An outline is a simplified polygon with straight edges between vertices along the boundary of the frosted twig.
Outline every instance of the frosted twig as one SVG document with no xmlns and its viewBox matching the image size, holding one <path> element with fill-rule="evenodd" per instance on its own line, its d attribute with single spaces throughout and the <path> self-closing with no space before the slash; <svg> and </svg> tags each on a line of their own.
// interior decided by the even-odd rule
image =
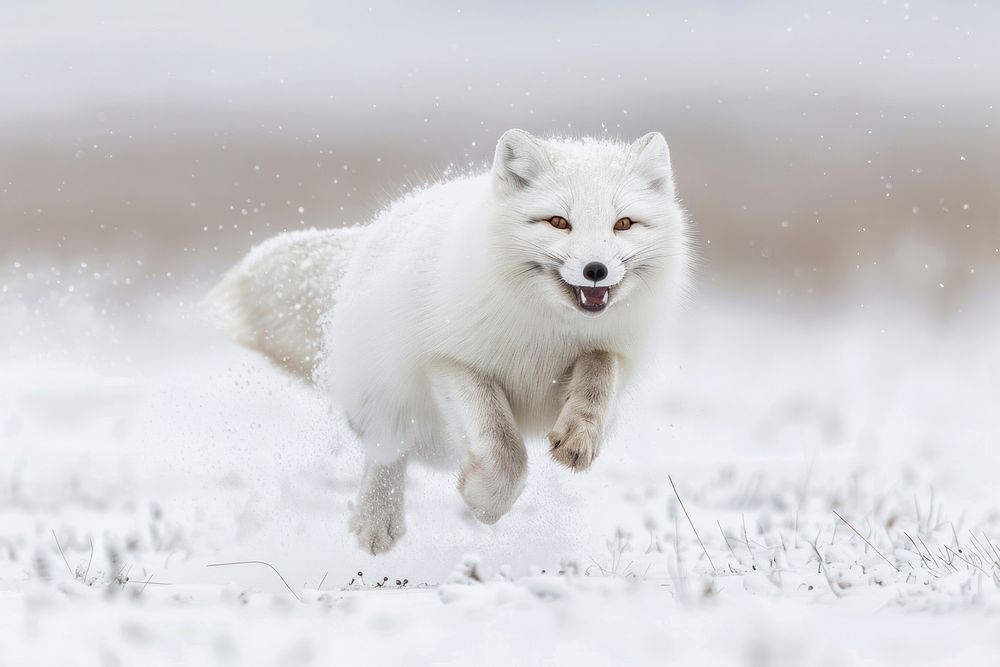
<svg viewBox="0 0 1000 667">
<path fill-rule="evenodd" d="M 903 531 L 904 536 L 906 536 L 914 547 L 919 556 L 920 556 L 925 567 L 936 576 L 941 576 L 941 574 L 937 572 L 936 568 L 929 567 L 932 562 L 937 566 L 936 559 L 933 559 L 933 554 L 924 555 L 920 548 L 911 536 L 905 531 Z"/>
<path fill-rule="evenodd" d="M 824 575 L 824 577 L 831 591 L 838 598 L 843 597 L 843 593 L 834 583 L 831 579 L 823 558 L 818 549 L 818 545 L 816 541 L 810 543 L 816 555 L 819 562 L 818 570 Z"/>
<path fill-rule="evenodd" d="M 737 563 L 739 563 L 739 560 L 725 533 L 720 521 L 717 520 L 717 524 L 719 528 L 730 551 Z"/>
<path fill-rule="evenodd" d="M 942 547 L 964 562 L 971 567 L 973 567 L 979 570 L 984 574 L 988 574 L 984 569 L 967 558 L 960 553 L 956 552 L 946 545 Z"/>
<path fill-rule="evenodd" d="M 838 512 L 834 509 L 833 512 L 839 518 L 869 546 L 885 561 L 898 572 L 901 570 L 894 564 L 881 552 L 863 535 Z"/>
<path fill-rule="evenodd" d="M 75 579 L 77 577 L 69 564 L 65 554 L 61 546 L 54 530 L 51 531 L 59 552 L 71 576 Z"/>
<path fill-rule="evenodd" d="M 686 508 L 670 475 L 668 475 L 668 478 L 680 505 L 686 517 L 702 548 L 705 555 L 711 566 L 713 571 L 717 570 L 715 566 Z"/>
<path fill-rule="evenodd" d="M 752 550 L 746 527 L 745 515 L 741 514 L 741 520 L 744 536 L 745 541 L 751 560 L 753 569 L 756 571 L 757 569 L 755 557 Z"/>
<path fill-rule="evenodd" d="M 89 537 L 90 545 L 90 554 L 86 571 L 84 577 L 84 583 L 86 584 L 89 577 L 89 572 L 91 568 L 94 551 L 94 546 L 92 537 Z"/>
<path fill-rule="evenodd" d="M 291 588 L 285 579 L 273 565 L 264 561 L 254 560 L 247 561 L 243 561 L 220 563 L 209 564 L 205 567 L 211 567 L 230 566 L 252 564 L 264 565 L 270 568 L 279 578 L 285 586 L 288 591 L 298 600 L 301 601 L 301 599 L 297 593 Z"/>
</svg>

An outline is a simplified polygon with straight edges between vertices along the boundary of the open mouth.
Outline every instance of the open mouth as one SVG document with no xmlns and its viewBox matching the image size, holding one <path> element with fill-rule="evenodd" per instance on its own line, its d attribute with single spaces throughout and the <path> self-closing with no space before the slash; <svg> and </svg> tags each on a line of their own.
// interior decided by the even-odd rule
<svg viewBox="0 0 1000 667">
<path fill-rule="evenodd" d="M 602 286 L 584 286 L 572 284 L 566 281 L 557 273 L 553 271 L 553 276 L 576 306 L 586 313 L 597 314 L 605 310 L 610 301 L 610 292 L 618 285 Z"/>
<path fill-rule="evenodd" d="M 600 312 L 608 305 L 610 287 L 598 287 L 572 286 L 575 292 L 580 306 L 583 309 L 590 312 Z"/>
</svg>

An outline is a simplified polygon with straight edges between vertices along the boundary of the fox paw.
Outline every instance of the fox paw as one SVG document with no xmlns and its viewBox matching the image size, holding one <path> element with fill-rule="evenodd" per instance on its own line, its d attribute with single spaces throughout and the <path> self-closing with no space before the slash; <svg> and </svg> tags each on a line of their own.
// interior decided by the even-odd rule
<svg viewBox="0 0 1000 667">
<path fill-rule="evenodd" d="M 523 490 L 524 482 L 523 471 L 514 474 L 490 473 L 474 460 L 461 471 L 458 482 L 458 489 L 474 517 L 484 524 L 494 524 L 509 511 Z"/>
<path fill-rule="evenodd" d="M 547 435 L 550 446 L 550 455 L 558 462 L 576 471 L 587 470 L 598 455 L 603 433 L 602 427 L 592 415 L 579 413 L 567 406 L 562 411 L 553 430 Z"/>
<path fill-rule="evenodd" d="M 355 509 L 350 520 L 350 530 L 356 535 L 360 547 L 373 555 L 378 555 L 391 549 L 394 545 L 405 533 L 405 521 L 402 508 L 386 507 L 378 503 L 370 503 L 364 502 Z"/>
</svg>

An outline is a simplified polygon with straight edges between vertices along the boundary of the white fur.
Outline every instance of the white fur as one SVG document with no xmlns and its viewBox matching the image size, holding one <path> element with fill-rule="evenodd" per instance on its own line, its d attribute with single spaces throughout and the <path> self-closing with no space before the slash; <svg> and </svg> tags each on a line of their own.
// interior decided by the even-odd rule
<svg viewBox="0 0 1000 667">
<path fill-rule="evenodd" d="M 650 336 L 656 315 L 673 306 L 685 285 L 689 261 L 686 218 L 676 201 L 667 142 L 654 132 L 630 144 L 593 140 L 541 140 L 516 129 L 501 136 L 491 171 L 436 184 L 397 200 L 365 227 L 282 237 L 257 249 L 225 278 L 213 297 L 222 304 L 238 341 L 263 352 L 295 371 L 308 374 L 341 405 L 365 447 L 372 470 L 365 479 L 391 480 L 391 498 L 401 499 L 406 459 L 444 462 L 458 458 L 470 476 L 509 474 L 508 492 L 492 513 L 477 506 L 489 501 L 462 489 L 473 510 L 496 521 L 520 491 L 518 471 L 482 468 L 481 451 L 516 451 L 521 436 L 511 437 L 501 412 L 511 415 L 520 433 L 543 434 L 551 429 L 567 400 L 566 387 L 576 360 L 589 352 L 606 351 L 622 364 L 622 373 L 606 372 L 604 377 L 627 377 L 630 363 Z M 399 510 L 375 511 L 371 481 L 362 490 L 353 525 L 365 547 L 377 552 L 389 548 L 404 529 L 401 501 L 385 504 Z M 609 273 L 597 286 L 612 286 L 609 304 L 600 314 L 584 312 L 566 285 L 595 286 L 583 277 L 583 267 L 594 260 L 606 264 Z M 468 373 L 460 410 L 474 412 L 487 393 L 499 415 L 447 414 L 456 405 L 442 376 L 457 367 Z M 568 219 L 572 230 L 558 230 L 546 221 L 554 215 Z M 615 232 L 614 223 L 624 216 L 636 221 L 631 230 Z M 510 404 L 497 407 L 496 395 Z"/>
</svg>

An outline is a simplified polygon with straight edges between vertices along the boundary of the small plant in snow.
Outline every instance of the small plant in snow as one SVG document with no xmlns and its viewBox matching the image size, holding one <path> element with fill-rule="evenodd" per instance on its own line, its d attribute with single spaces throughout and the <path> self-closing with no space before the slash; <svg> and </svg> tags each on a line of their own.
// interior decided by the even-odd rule
<svg viewBox="0 0 1000 667">
<path fill-rule="evenodd" d="M 451 583 L 469 584 L 482 583 L 483 579 L 478 570 L 479 562 L 479 557 L 476 555 L 466 555 L 453 572 L 450 578 Z"/>
<path fill-rule="evenodd" d="M 614 538 L 606 540 L 606 548 L 608 552 L 608 560 L 602 564 L 591 557 L 591 565 L 583 572 L 588 576 L 596 572 L 605 577 L 621 577 L 632 578 L 637 577 L 632 570 L 634 561 L 627 558 L 626 554 L 632 550 L 631 541 L 631 536 L 619 527 L 616 531 Z"/>
</svg>

